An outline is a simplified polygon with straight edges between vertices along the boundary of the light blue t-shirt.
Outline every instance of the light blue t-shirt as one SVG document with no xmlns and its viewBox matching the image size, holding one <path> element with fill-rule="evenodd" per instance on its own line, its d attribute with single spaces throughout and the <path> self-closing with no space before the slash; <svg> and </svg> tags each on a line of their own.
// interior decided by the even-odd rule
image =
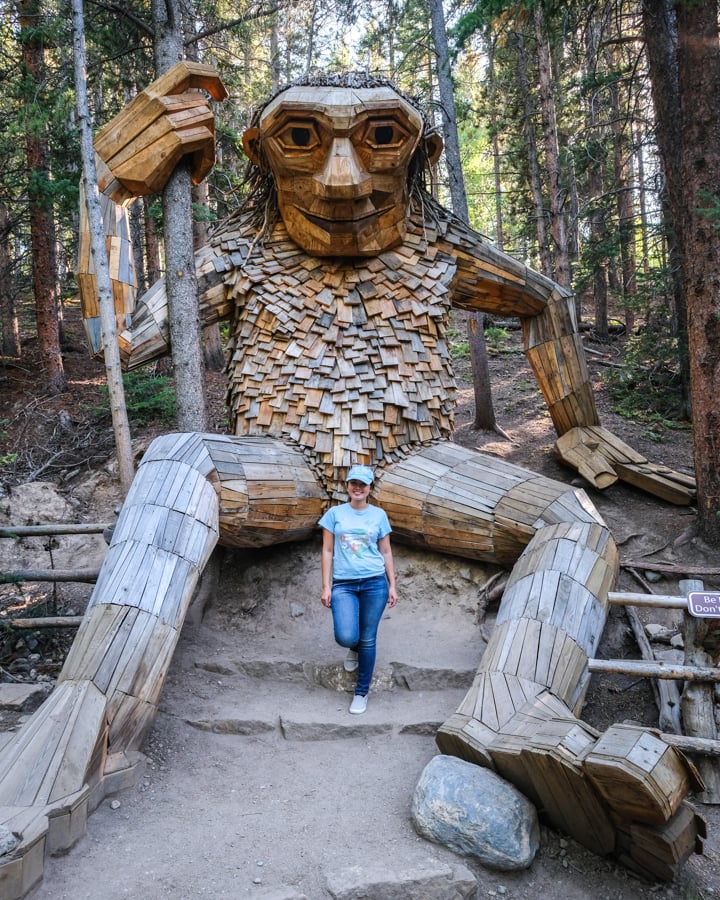
<svg viewBox="0 0 720 900">
<path fill-rule="evenodd" d="M 385 564 L 384 559 L 377 546 L 379 540 L 392 531 L 386 513 L 381 508 L 369 505 L 362 511 L 354 510 L 349 502 L 328 510 L 319 521 L 319 525 L 333 534 L 334 538 L 333 567 L 333 581 L 351 580 L 377 576 L 385 573 Z"/>
</svg>

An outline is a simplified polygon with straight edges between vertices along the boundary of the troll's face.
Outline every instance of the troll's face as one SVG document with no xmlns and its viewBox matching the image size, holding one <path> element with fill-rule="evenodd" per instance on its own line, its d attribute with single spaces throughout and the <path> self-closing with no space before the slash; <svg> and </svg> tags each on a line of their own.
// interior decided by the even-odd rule
<svg viewBox="0 0 720 900">
<path fill-rule="evenodd" d="M 424 135 L 422 115 L 389 87 L 356 88 L 316 87 L 291 87 L 277 96 L 264 110 L 257 127 L 248 129 L 243 137 L 244 148 L 253 162 L 272 171 L 277 189 L 279 211 L 290 235 L 306 252 L 320 256 L 373 256 L 401 242 L 405 233 L 408 166 Z M 440 151 L 439 139 L 434 139 L 429 155 L 436 158 Z"/>
</svg>

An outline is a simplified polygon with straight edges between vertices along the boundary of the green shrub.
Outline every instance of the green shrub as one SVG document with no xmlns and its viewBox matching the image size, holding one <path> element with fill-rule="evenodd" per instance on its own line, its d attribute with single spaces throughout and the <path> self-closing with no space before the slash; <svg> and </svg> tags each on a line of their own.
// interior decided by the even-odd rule
<svg viewBox="0 0 720 900">
<path fill-rule="evenodd" d="M 151 370 L 142 370 L 123 374 L 126 406 L 129 421 L 136 426 L 141 427 L 154 423 L 165 426 L 173 426 L 176 421 L 176 399 L 172 377 L 165 375 L 157 375 Z M 109 400 L 109 390 L 104 384 L 101 388 L 103 395 L 103 403 L 92 411 L 97 418 L 107 418 L 111 416 Z"/>
</svg>

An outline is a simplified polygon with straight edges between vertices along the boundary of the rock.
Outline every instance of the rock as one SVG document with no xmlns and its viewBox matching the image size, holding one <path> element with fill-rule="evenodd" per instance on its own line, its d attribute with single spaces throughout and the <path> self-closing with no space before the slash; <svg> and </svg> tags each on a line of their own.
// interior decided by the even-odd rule
<svg viewBox="0 0 720 900">
<path fill-rule="evenodd" d="M 12 851 L 19 843 L 19 839 L 10 831 L 4 826 L 0 826 L 0 857 Z"/>
<path fill-rule="evenodd" d="M 539 846 L 539 825 L 535 806 L 513 786 L 489 770 L 450 756 L 438 755 L 427 764 L 416 787 L 412 802 L 411 819 L 418 834 L 431 841 L 445 845 L 461 855 L 474 857 L 486 866 L 503 871 L 509 871 L 527 868 L 533 860 Z"/>
<path fill-rule="evenodd" d="M 304 606 L 300 603 L 296 601 L 292 601 L 290 605 L 290 614 L 292 618 L 296 618 L 301 616 L 305 614 L 305 610 Z"/>
<path fill-rule="evenodd" d="M 0 709 L 14 711 L 31 712 L 38 708 L 49 694 L 49 686 L 30 683 L 0 683 Z"/>
<path fill-rule="evenodd" d="M 394 871 L 388 871 L 387 866 L 353 866 L 328 875 L 326 882 L 328 892 L 334 900 L 364 900 L 368 898 L 375 900 L 469 900 L 477 894 L 477 882 L 472 873 L 462 865 L 451 866 L 430 860 L 426 864 L 400 867 Z"/>
</svg>

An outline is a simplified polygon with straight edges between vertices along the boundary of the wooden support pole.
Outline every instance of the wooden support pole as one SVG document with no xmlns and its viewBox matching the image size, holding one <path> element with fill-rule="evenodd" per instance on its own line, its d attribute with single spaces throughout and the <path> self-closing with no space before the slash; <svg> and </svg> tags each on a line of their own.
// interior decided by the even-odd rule
<svg viewBox="0 0 720 900">
<path fill-rule="evenodd" d="M 0 572 L 0 583 L 31 582 L 61 582 L 96 583 L 99 573 L 99 569 L 80 569 L 74 570 L 52 569 L 24 569 L 11 572 Z"/>
<path fill-rule="evenodd" d="M 683 597 L 627 592 L 608 592 L 608 602 L 613 605 L 635 606 L 639 606 L 670 609 L 687 609 L 687 599 Z"/>
<path fill-rule="evenodd" d="M 674 679 L 695 682 L 707 682 L 720 683 L 720 667 L 705 667 L 686 665 L 672 665 L 660 662 L 651 662 L 628 660 L 623 659 L 619 660 L 588 659 L 588 669 L 591 673 L 616 674 L 663 679 Z"/>
<path fill-rule="evenodd" d="M 715 717 L 715 690 L 712 684 L 691 684 L 686 685 L 683 692 L 681 703 L 684 731 L 691 737 L 717 740 L 718 734 Z M 686 667 L 707 666 L 712 664 L 712 656 L 705 650 L 704 641 L 708 632 L 708 620 L 692 616 L 686 612 L 683 623 L 684 657 Z M 720 766 L 717 761 L 710 759 L 698 760 L 698 767 L 706 789 L 698 795 L 699 801 L 710 804 L 720 804 Z M 680 589 L 686 594 L 704 589 L 703 581 L 695 579 L 687 579 L 679 582 Z M 720 668 L 716 668 L 715 672 L 720 672 Z"/>
</svg>

